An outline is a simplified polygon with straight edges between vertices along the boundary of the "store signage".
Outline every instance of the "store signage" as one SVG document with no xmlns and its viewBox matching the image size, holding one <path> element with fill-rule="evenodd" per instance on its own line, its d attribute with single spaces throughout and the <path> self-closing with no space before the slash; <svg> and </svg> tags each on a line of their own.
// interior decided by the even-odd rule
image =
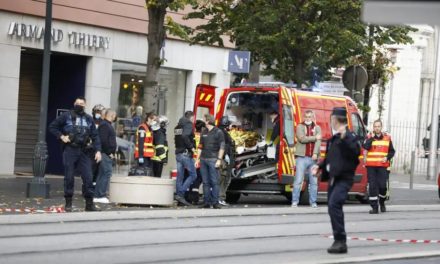
<svg viewBox="0 0 440 264">
<path fill-rule="evenodd" d="M 231 51 L 229 52 L 228 65 L 228 70 L 229 72 L 238 73 L 249 73 L 250 63 L 250 57 L 251 53 L 248 51 Z"/>
<path fill-rule="evenodd" d="M 92 34 L 90 34 L 79 32 L 71 31 L 67 33 L 67 37 L 70 45 L 77 47 L 87 47 L 99 49 L 99 48 L 108 49 L 110 43 L 110 39 L 111 38 Z M 28 25 L 20 23 L 11 22 L 9 26 L 8 33 L 9 36 L 16 36 L 22 38 L 40 40 L 44 38 L 44 27 L 33 25 Z M 53 42 L 58 43 L 64 41 L 65 37 L 65 33 L 60 29 L 53 28 L 51 33 Z"/>
</svg>

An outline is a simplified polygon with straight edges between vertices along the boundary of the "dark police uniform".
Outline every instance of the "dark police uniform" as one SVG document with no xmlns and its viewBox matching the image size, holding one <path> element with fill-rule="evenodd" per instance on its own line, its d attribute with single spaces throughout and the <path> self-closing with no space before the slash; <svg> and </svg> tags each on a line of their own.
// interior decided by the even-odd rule
<svg viewBox="0 0 440 264">
<path fill-rule="evenodd" d="M 68 135 L 71 142 L 63 145 L 64 183 L 64 194 L 65 198 L 72 198 L 74 191 L 74 176 L 76 171 L 78 171 L 82 178 L 85 189 L 84 196 L 86 199 L 93 199 L 94 191 L 92 180 L 92 166 L 90 157 L 87 155 L 86 146 L 90 138 L 92 140 L 94 151 L 101 151 L 101 144 L 93 118 L 89 115 L 85 113 L 81 114 L 77 114 L 73 111 L 65 113 L 54 120 L 49 126 L 49 131 L 59 139 L 60 139 L 62 135 Z"/>
<path fill-rule="evenodd" d="M 326 156 L 323 162 L 319 165 L 322 170 L 321 181 L 329 181 L 328 188 L 328 212 L 330 217 L 335 243 L 342 243 L 345 247 L 345 252 L 329 252 L 330 253 L 346 253 L 346 236 L 344 219 L 343 206 L 348 197 L 348 193 L 353 184 L 356 168 L 359 163 L 359 157 L 361 149 L 360 143 L 356 135 L 347 129 L 344 139 L 341 139 L 341 134 L 337 133 L 327 142 Z"/>
</svg>

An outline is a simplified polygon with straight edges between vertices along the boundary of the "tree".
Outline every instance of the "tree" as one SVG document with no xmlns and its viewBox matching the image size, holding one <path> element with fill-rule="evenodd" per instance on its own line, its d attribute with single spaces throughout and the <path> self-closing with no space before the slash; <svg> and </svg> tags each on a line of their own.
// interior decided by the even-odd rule
<svg viewBox="0 0 440 264">
<path fill-rule="evenodd" d="M 383 104 L 383 96 L 385 92 L 385 88 L 391 76 L 397 69 L 393 66 L 388 53 L 387 45 L 400 44 L 408 44 L 414 42 L 408 34 L 417 30 L 416 29 L 408 26 L 385 26 L 368 25 L 368 34 L 363 42 L 366 43 L 365 47 L 362 52 L 353 58 L 353 63 L 358 64 L 365 65 L 368 73 L 368 81 L 363 91 L 363 103 L 358 105 L 363 111 L 363 120 L 365 124 L 368 124 L 368 116 L 370 109 L 369 104 L 371 96 L 373 84 L 377 84 L 379 91 L 378 90 L 379 108 L 379 116 L 380 118 L 384 109 Z"/>
<path fill-rule="evenodd" d="M 277 79 L 287 82 L 293 81 L 299 85 L 310 82 L 312 67 L 317 67 L 321 78 L 329 75 L 328 69 L 336 65 L 345 64 L 348 58 L 359 52 L 363 48 L 360 44 L 360 36 L 366 31 L 359 20 L 361 4 L 359 1 L 319 0 L 271 0 L 244 0 L 240 1 L 226 0 L 198 10 L 188 15 L 188 19 L 210 17 L 209 23 L 195 27 L 193 41 L 197 43 L 224 45 L 222 35 L 229 35 L 231 41 L 235 43 L 239 49 L 246 49 L 252 52 L 254 61 L 259 61 L 264 65 L 263 74 L 272 75 Z"/>
<path fill-rule="evenodd" d="M 181 37 L 187 36 L 181 29 L 185 27 L 176 26 L 176 23 L 171 18 L 166 16 L 167 10 L 176 11 L 183 9 L 187 4 L 195 5 L 199 2 L 195 0 L 146 0 L 146 6 L 148 10 L 149 21 L 148 26 L 148 36 L 147 34 L 148 44 L 147 69 L 145 81 L 145 86 L 147 94 L 146 99 L 146 105 L 149 110 L 154 110 L 156 106 L 155 92 L 157 88 L 158 80 L 158 75 L 160 68 L 164 61 L 160 56 L 160 52 L 165 40 L 167 31 L 172 34 Z"/>
<path fill-rule="evenodd" d="M 360 19 L 362 1 L 358 0 L 343 1 L 337 0 L 226 0 L 202 7 L 198 7 L 197 11 L 190 13 L 187 18 L 210 18 L 208 23 L 198 26 L 194 29 L 192 40 L 196 43 L 224 45 L 222 36 L 229 35 L 230 41 L 235 42 L 238 49 L 248 50 L 252 52 L 254 61 L 260 62 L 264 65 L 263 74 L 272 75 L 277 79 L 286 82 L 292 81 L 299 86 L 304 83 L 310 84 L 313 68 L 317 69 L 318 77 L 322 80 L 330 76 L 329 70 L 334 67 L 347 66 L 354 61 L 366 67 L 370 78 L 368 83 L 364 90 L 364 100 L 362 105 L 364 112 L 364 121 L 368 122 L 368 108 L 371 90 L 371 85 L 384 76 L 384 70 L 389 62 L 382 51 L 384 46 L 389 44 L 410 43 L 411 39 L 407 34 L 414 29 L 407 27 L 391 27 L 367 26 Z"/>
</svg>

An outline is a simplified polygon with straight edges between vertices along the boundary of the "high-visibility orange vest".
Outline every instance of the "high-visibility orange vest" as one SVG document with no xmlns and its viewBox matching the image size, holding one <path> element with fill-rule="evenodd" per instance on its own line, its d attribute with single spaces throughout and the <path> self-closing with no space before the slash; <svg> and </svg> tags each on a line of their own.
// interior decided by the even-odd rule
<svg viewBox="0 0 440 264">
<path fill-rule="evenodd" d="M 193 156 L 193 157 L 195 161 L 198 157 L 198 147 L 200 142 L 201 134 L 200 132 L 195 132 L 195 137 L 194 135 L 195 143 L 195 153 L 194 151 Z M 196 168 L 200 168 L 200 164 L 201 163 L 197 164 Z"/>
<path fill-rule="evenodd" d="M 383 158 L 387 157 L 389 150 L 389 146 L 391 141 L 391 137 L 389 135 L 384 133 L 382 139 L 380 140 L 375 139 L 373 140 L 371 149 L 367 151 L 366 163 L 365 166 L 370 167 L 384 167 L 386 168 L 390 166 L 390 162 L 387 160 L 386 162 L 382 162 Z M 369 138 L 371 137 L 370 135 Z"/>
<path fill-rule="evenodd" d="M 141 133 L 145 133 L 143 149 L 143 157 L 145 158 L 149 158 L 153 157 L 155 153 L 153 143 L 153 135 L 148 126 L 144 123 L 138 127 L 138 128 L 136 132 L 136 138 L 135 151 L 134 155 L 137 160 L 139 157 L 139 137 Z"/>
</svg>

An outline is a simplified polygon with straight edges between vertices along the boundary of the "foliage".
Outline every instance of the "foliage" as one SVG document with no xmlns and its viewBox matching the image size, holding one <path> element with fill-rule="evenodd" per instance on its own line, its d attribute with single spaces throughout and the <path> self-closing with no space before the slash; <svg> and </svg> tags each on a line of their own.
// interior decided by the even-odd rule
<svg viewBox="0 0 440 264">
<path fill-rule="evenodd" d="M 321 78 L 329 75 L 329 69 L 334 66 L 346 64 L 348 58 L 360 52 L 363 47 L 361 41 L 366 30 L 359 20 L 361 1 L 317 0 L 302 1 L 298 0 L 284 0 L 270 1 L 266 0 L 240 1 L 227 0 L 204 8 L 190 14 L 187 18 L 210 18 L 209 22 L 196 28 L 193 41 L 197 43 L 224 45 L 221 35 L 226 35 L 241 49 L 251 50 L 253 59 L 260 62 L 265 66 L 263 74 L 274 75 L 276 79 L 288 82 L 292 81 L 299 84 L 310 81 L 312 68 L 317 67 Z"/>
<path fill-rule="evenodd" d="M 234 42 L 239 49 L 252 51 L 254 61 L 259 61 L 264 65 L 263 74 L 272 75 L 277 79 L 286 82 L 292 81 L 298 84 L 306 83 L 310 84 L 313 67 L 318 68 L 317 72 L 321 80 L 330 77 L 329 70 L 334 67 L 347 66 L 354 62 L 361 65 L 365 66 L 369 75 L 369 81 L 364 91 L 364 121 L 369 109 L 370 86 L 380 80 L 380 86 L 385 87 L 388 78 L 387 69 L 389 63 L 384 46 L 394 44 L 402 44 L 411 43 L 412 39 L 407 34 L 415 29 L 406 26 L 400 27 L 392 26 L 388 27 L 365 25 L 360 19 L 362 0 L 343 1 L 337 0 L 225 0 L 203 6 L 195 6 L 197 10 L 188 15 L 188 19 L 210 18 L 207 23 L 199 26 L 192 31 L 192 39 L 195 43 L 224 45 L 222 36 L 229 36 L 230 41 Z"/>
</svg>

